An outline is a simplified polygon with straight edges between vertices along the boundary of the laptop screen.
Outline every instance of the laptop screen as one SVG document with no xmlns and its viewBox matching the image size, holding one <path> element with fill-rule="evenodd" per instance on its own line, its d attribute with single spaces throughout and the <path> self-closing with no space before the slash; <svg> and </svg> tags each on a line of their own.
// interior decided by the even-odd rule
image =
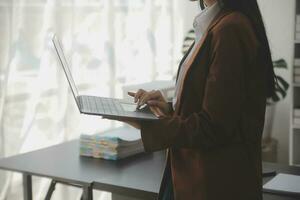
<svg viewBox="0 0 300 200">
<path fill-rule="evenodd" d="M 72 92 L 78 106 L 80 105 L 77 98 L 78 96 L 78 91 L 75 84 L 74 80 L 72 76 L 69 68 L 68 65 L 65 55 L 64 55 L 62 47 L 60 42 L 59 41 L 58 37 L 55 34 L 52 39 L 52 41 L 54 45 L 56 52 L 59 58 L 61 64 L 65 73 L 67 79 L 71 88 Z"/>
</svg>

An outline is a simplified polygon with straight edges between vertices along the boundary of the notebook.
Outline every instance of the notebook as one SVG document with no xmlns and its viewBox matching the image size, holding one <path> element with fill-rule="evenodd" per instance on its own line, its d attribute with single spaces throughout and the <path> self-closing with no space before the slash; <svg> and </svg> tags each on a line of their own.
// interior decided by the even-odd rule
<svg viewBox="0 0 300 200">
<path fill-rule="evenodd" d="M 280 173 L 277 175 L 263 186 L 263 190 L 264 192 L 280 194 L 285 195 L 291 196 L 289 195 L 300 197 L 300 176 L 287 174 Z"/>
</svg>

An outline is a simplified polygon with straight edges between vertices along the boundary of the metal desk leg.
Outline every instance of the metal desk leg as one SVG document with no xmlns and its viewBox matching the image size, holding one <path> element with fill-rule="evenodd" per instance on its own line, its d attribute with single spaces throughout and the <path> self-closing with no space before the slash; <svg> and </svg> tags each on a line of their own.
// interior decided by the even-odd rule
<svg viewBox="0 0 300 200">
<path fill-rule="evenodd" d="M 32 200 L 32 179 L 31 175 L 27 174 L 24 173 L 23 176 L 23 192 L 24 200 Z"/>
<path fill-rule="evenodd" d="M 56 183 L 56 181 L 54 180 L 52 180 L 50 186 L 46 195 L 45 200 L 50 200 L 55 189 Z"/>
<path fill-rule="evenodd" d="M 83 194 L 82 192 L 81 200 L 93 200 L 93 190 L 92 185 L 85 185 L 87 186 L 83 186 Z"/>
<path fill-rule="evenodd" d="M 147 200 L 145 199 L 149 200 L 151 200 L 147 198 L 146 199 L 144 198 L 138 198 L 130 197 L 126 196 L 113 193 L 112 194 L 112 198 L 110 199 L 115 200 Z M 154 199 L 150 199 L 152 200 L 154 200 Z"/>
</svg>

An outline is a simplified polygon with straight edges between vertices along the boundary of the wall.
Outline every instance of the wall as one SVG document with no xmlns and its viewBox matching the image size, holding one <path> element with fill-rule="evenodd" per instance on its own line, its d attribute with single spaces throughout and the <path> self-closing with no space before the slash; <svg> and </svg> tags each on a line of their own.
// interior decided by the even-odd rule
<svg viewBox="0 0 300 200">
<path fill-rule="evenodd" d="M 177 0 L 177 4 L 178 14 L 180 14 L 183 19 L 183 29 L 185 30 L 185 34 L 186 33 L 192 28 L 193 20 L 196 15 L 196 14 L 200 12 L 200 9 L 198 5 L 198 2 L 191 2 L 188 0 Z"/>
<path fill-rule="evenodd" d="M 291 72 L 293 52 L 294 24 L 295 0 L 258 0 L 264 19 L 266 25 L 267 33 L 269 38 L 272 51 L 273 60 L 274 59 L 284 58 L 287 62 L 289 67 L 289 70 L 276 71 L 277 74 L 280 75 L 290 82 L 291 80 Z M 279 140 L 279 147 L 278 158 L 279 162 L 284 163 L 288 162 L 289 129 L 290 107 L 291 98 L 291 94 L 289 91 L 287 98 L 282 102 L 278 104 L 275 116 L 273 130 L 273 134 L 275 138 Z M 182 1 L 180 0 L 180 5 L 183 10 L 182 15 L 185 18 L 183 26 L 186 32 L 192 27 L 193 17 L 198 13 L 198 7 L 195 2 Z"/>
<path fill-rule="evenodd" d="M 269 39 L 272 52 L 273 59 L 283 58 L 288 62 L 289 70 L 276 71 L 277 74 L 280 75 L 290 82 L 291 82 L 292 65 L 293 51 L 294 27 L 295 5 L 295 0 L 258 0 L 264 19 Z M 287 98 L 282 102 L 278 104 L 275 116 L 273 130 L 273 135 L 279 142 L 278 156 L 279 162 L 286 163 L 288 162 L 289 136 L 290 115 L 290 111 L 291 93 L 289 92 Z"/>
</svg>

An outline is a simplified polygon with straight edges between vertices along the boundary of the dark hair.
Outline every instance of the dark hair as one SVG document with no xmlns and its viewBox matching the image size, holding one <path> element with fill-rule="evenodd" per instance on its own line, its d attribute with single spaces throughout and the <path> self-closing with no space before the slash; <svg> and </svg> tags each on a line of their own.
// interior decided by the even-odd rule
<svg viewBox="0 0 300 200">
<path fill-rule="evenodd" d="M 254 31 L 261 46 L 261 56 L 266 59 L 264 59 L 264 61 L 267 67 L 267 78 L 266 76 L 267 84 L 267 97 L 271 97 L 274 95 L 277 82 L 276 76 L 274 70 L 271 54 L 270 48 L 265 28 L 260 10 L 258 5 L 257 0 L 218 0 L 222 5 L 224 8 L 240 12 L 246 16 L 248 17 L 252 24 L 253 28 Z M 205 8 L 204 2 L 203 0 L 199 0 L 201 9 Z"/>
</svg>

